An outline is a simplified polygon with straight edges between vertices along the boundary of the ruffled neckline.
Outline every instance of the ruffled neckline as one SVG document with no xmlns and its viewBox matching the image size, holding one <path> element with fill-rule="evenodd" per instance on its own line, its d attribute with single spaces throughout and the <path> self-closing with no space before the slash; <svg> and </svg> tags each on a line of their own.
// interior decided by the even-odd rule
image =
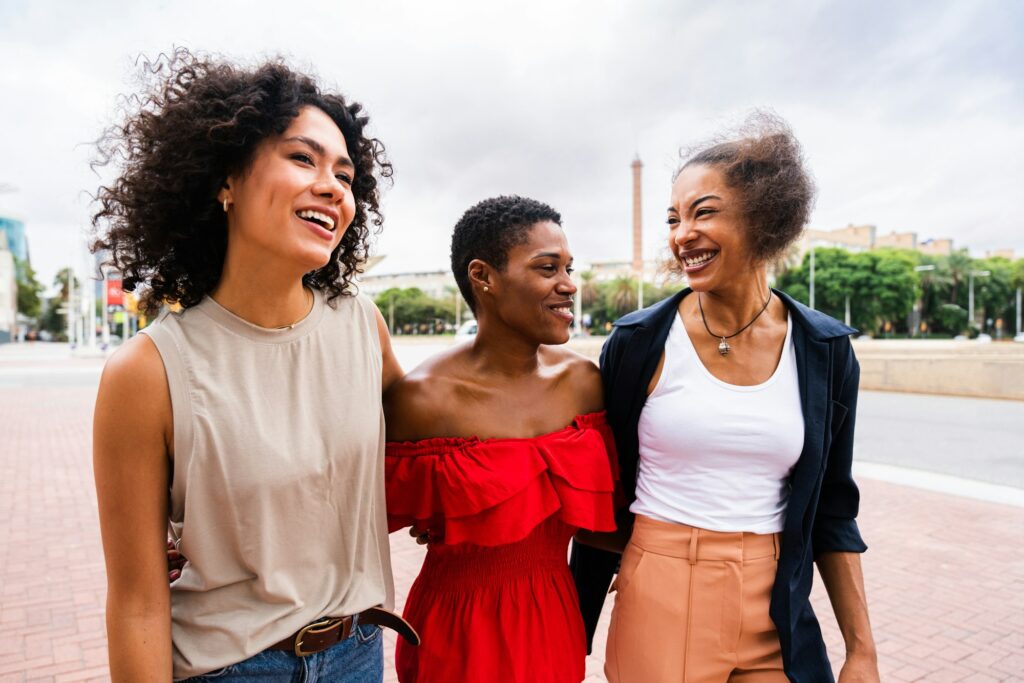
<svg viewBox="0 0 1024 683">
<path fill-rule="evenodd" d="M 614 511 L 622 496 L 618 489 L 618 463 L 612 434 L 603 411 L 577 416 L 570 425 L 550 433 L 522 438 L 437 437 L 407 442 L 388 442 L 385 455 L 387 506 L 390 532 L 412 524 L 428 530 L 439 543 L 452 545 L 466 542 L 489 547 L 520 541 L 555 514 L 568 526 L 602 532 L 615 530 Z"/>
<path fill-rule="evenodd" d="M 498 443 L 528 442 L 554 438 L 579 430 L 596 428 L 606 425 L 606 412 L 602 410 L 576 416 L 569 425 L 554 431 L 531 437 L 491 437 L 481 438 L 476 436 L 458 437 L 431 437 L 423 439 L 410 441 L 388 441 L 386 447 L 390 450 L 397 449 L 401 451 L 412 450 L 419 454 L 436 449 L 446 450 L 471 445 Z"/>
</svg>

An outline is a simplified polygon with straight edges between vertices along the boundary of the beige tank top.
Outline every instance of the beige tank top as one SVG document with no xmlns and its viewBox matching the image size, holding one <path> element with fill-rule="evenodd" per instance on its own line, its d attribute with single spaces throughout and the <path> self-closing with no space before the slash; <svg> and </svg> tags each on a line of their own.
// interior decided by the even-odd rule
<svg viewBox="0 0 1024 683">
<path fill-rule="evenodd" d="M 350 615 L 376 605 L 393 606 L 393 587 L 387 534 L 383 462 L 385 435 L 381 398 L 381 352 L 373 304 L 363 296 L 337 298 L 330 307 L 318 291 L 310 314 L 290 329 L 273 330 L 254 326 L 209 299 L 179 313 L 168 313 L 144 331 L 156 344 L 166 369 L 173 410 L 174 456 L 170 503 L 170 531 L 189 563 L 171 587 L 174 678 L 180 679 L 214 670 L 247 659 L 320 617 Z"/>
</svg>

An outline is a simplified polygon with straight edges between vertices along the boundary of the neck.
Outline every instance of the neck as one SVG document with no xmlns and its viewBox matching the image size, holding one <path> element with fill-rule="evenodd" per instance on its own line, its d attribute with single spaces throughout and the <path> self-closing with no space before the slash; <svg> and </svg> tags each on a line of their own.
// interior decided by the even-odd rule
<svg viewBox="0 0 1024 683">
<path fill-rule="evenodd" d="M 302 319 L 310 311 L 310 298 L 302 283 L 302 274 L 266 258 L 246 258 L 229 247 L 221 277 L 211 296 L 218 304 L 239 317 L 257 326 L 268 328 L 282 327 L 292 325 Z"/>
<path fill-rule="evenodd" d="M 705 316 L 712 329 L 717 333 L 724 335 L 731 334 L 748 323 L 763 309 L 770 294 L 766 271 L 763 266 L 755 269 L 747 276 L 735 278 L 723 287 L 701 293 Z"/>
<path fill-rule="evenodd" d="M 480 369 L 481 374 L 495 375 L 512 379 L 536 373 L 539 366 L 539 344 L 533 341 L 527 340 L 497 320 L 493 320 L 486 312 L 481 310 L 478 316 L 478 332 L 473 342 L 470 356 Z"/>
</svg>

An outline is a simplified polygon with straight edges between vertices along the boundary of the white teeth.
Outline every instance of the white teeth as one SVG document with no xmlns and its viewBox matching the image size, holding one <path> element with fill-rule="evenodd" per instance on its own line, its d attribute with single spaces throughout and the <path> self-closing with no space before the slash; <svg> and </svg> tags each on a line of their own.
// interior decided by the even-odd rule
<svg viewBox="0 0 1024 683">
<path fill-rule="evenodd" d="M 335 225 L 334 220 L 329 216 L 313 210 L 302 210 L 297 213 L 300 218 L 316 220 L 325 224 L 329 230 L 333 230 Z"/>
<path fill-rule="evenodd" d="M 694 266 L 699 265 L 709 260 L 715 256 L 718 252 L 706 252 L 698 257 L 688 258 L 684 258 L 685 264 L 688 266 Z"/>
</svg>

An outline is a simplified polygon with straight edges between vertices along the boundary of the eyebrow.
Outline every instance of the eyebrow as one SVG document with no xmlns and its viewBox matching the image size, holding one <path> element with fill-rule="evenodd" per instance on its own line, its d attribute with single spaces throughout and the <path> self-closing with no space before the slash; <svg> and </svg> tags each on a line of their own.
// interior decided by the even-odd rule
<svg viewBox="0 0 1024 683">
<path fill-rule="evenodd" d="M 695 208 L 704 201 L 712 199 L 716 199 L 721 200 L 717 195 L 709 194 L 701 197 L 692 202 L 689 207 L 689 210 L 693 210 Z M 679 213 L 675 207 L 671 206 L 667 208 L 667 211 Z"/>
<path fill-rule="evenodd" d="M 542 252 L 538 253 L 531 257 L 531 260 L 534 260 L 544 258 L 561 258 L 562 254 L 558 252 Z M 568 260 L 572 263 L 572 257 Z"/>
<path fill-rule="evenodd" d="M 317 141 L 311 138 L 304 136 L 295 136 L 286 139 L 282 142 L 300 142 L 310 147 L 313 151 L 322 156 L 326 156 L 326 149 Z M 354 169 L 355 165 L 349 157 L 342 155 L 338 157 L 335 163 L 349 168 Z"/>
</svg>

